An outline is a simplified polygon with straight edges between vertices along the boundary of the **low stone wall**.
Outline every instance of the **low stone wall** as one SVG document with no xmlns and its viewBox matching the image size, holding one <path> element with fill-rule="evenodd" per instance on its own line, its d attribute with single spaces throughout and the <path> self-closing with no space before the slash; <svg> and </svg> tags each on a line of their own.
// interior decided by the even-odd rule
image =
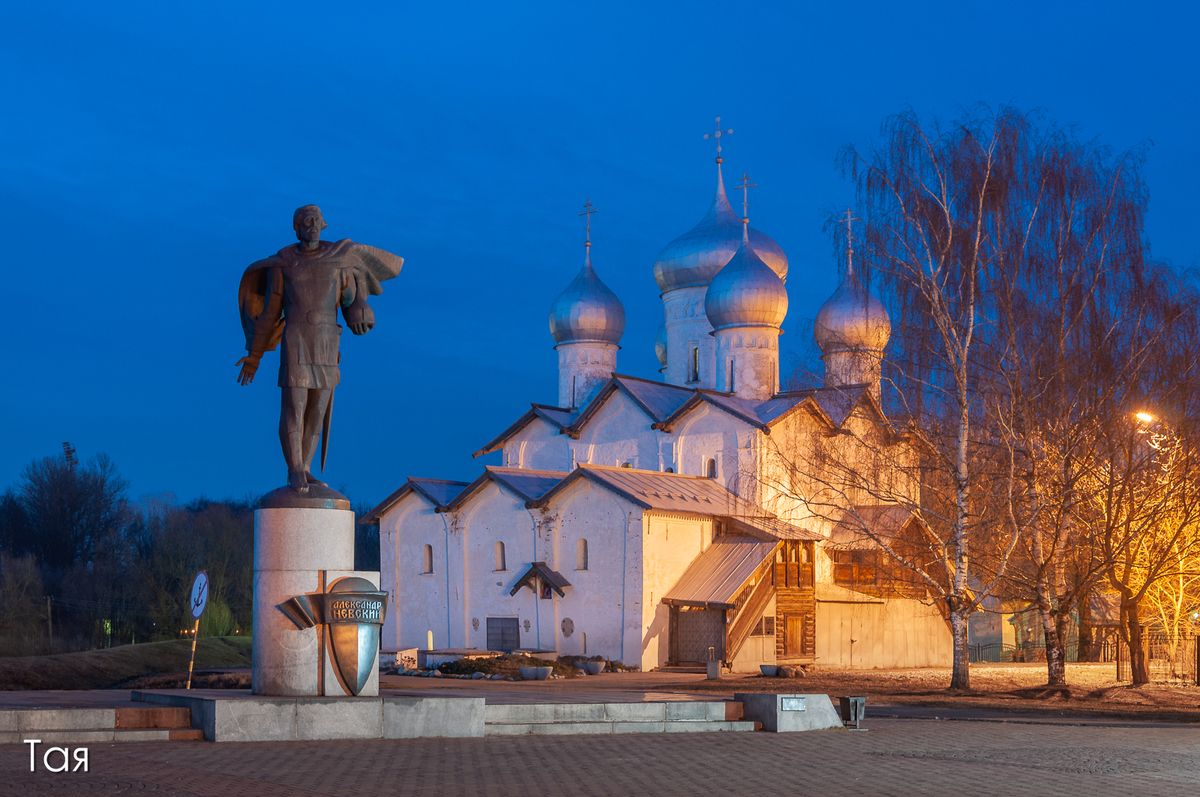
<svg viewBox="0 0 1200 797">
<path fill-rule="evenodd" d="M 771 732 L 789 732 L 843 728 L 843 721 L 827 695 L 819 694 L 735 693 L 734 700 L 742 703 L 745 719 L 761 723 L 763 730 Z"/>
<path fill-rule="evenodd" d="M 480 737 L 484 735 L 484 698 L 399 697 L 325 698 L 285 698 L 256 696 L 242 693 L 228 696 L 191 695 L 177 692 L 133 691 L 133 700 L 158 705 L 185 706 L 191 709 L 192 727 L 202 729 L 206 740 L 220 742 L 362 739 L 390 739 L 444 737 Z"/>
</svg>

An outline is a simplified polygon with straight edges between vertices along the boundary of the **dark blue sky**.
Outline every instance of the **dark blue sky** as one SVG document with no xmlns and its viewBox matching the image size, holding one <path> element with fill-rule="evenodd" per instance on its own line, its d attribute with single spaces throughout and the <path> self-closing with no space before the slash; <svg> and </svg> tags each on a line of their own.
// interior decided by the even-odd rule
<svg viewBox="0 0 1200 797">
<path fill-rule="evenodd" d="M 0 197 L 9 235 L 3 256 L 5 368 L 0 400 L 0 487 L 14 483 L 25 464 L 72 440 L 83 458 L 106 451 L 130 481 L 133 496 L 170 491 L 181 498 L 259 495 L 284 481 L 277 441 L 277 354 L 269 354 L 254 386 L 239 388 L 233 363 L 243 352 L 234 294 L 244 266 L 291 241 L 290 212 L 307 201 L 323 205 L 331 238 L 349 237 L 403 254 L 407 267 L 374 302 L 379 324 L 369 336 L 343 340 L 343 387 L 338 391 L 328 478 L 358 503 L 373 503 L 411 475 L 471 478 L 482 464 L 469 456 L 534 401 L 555 401 L 555 358 L 545 321 L 548 304 L 581 266 L 579 207 L 588 196 L 596 203 L 594 259 L 600 274 L 625 302 L 628 323 L 618 366 L 624 373 L 654 375 L 653 338 L 662 314 L 650 267 L 659 248 L 697 221 L 712 197 L 712 150 L 702 138 L 718 112 L 737 133 L 725 141 L 729 182 L 746 169 L 760 186 L 752 197 L 754 224 L 775 237 L 791 257 L 790 312 L 783 341 L 785 368 L 811 356 L 811 319 L 835 282 L 832 248 L 822 224 L 853 199 L 836 159 L 843 146 L 873 147 L 885 117 L 907 107 L 944 120 L 979 102 L 1033 108 L 1117 149 L 1149 145 L 1146 175 L 1151 193 L 1148 233 L 1156 256 L 1186 269 L 1200 266 L 1195 224 L 1200 112 L 1194 53 L 1197 12 L 1148 3 L 956 3 L 520 3 L 450 4 L 162 3 L 11 4 L 0 59 Z"/>
</svg>

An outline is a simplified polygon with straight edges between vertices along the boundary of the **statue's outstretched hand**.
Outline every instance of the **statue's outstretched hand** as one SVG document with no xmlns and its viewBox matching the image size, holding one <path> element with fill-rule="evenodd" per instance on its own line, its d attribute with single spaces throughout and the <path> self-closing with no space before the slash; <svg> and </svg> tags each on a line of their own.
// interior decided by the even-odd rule
<svg viewBox="0 0 1200 797">
<path fill-rule="evenodd" d="M 249 385 L 253 381 L 262 355 L 251 353 L 239 359 L 235 364 L 242 366 L 238 378 L 239 385 Z"/>
<path fill-rule="evenodd" d="M 343 310 L 343 315 L 353 334 L 358 335 L 366 334 L 373 328 L 375 320 L 372 308 L 364 300 L 356 300 L 348 307 Z"/>
</svg>

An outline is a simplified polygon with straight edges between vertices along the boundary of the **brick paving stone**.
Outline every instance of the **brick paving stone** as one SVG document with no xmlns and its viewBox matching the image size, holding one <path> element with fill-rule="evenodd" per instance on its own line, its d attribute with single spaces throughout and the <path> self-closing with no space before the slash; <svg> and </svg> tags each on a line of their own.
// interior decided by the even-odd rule
<svg viewBox="0 0 1200 797">
<path fill-rule="evenodd" d="M 880 795 L 966 795 L 1019 792 L 1042 796 L 1130 794 L 1146 797 L 1200 793 L 1200 727 L 1156 725 L 1111 727 L 984 722 L 878 719 L 867 733 L 833 731 L 777 735 L 767 733 L 434 739 L 394 741 L 214 744 L 200 743 L 148 743 L 90 746 L 90 773 L 29 773 L 26 746 L 0 746 L 0 794 L 33 795 L 127 794 L 292 796 L 369 795 L 409 796 L 570 794 L 574 797 L 637 795 Z"/>
</svg>

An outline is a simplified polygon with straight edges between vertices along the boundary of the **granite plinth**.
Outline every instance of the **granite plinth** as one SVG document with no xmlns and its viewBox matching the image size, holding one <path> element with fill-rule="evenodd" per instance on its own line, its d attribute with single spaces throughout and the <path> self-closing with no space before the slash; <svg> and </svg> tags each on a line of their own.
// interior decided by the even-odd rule
<svg viewBox="0 0 1200 797">
<path fill-rule="evenodd" d="M 816 694 L 735 693 L 734 700 L 742 703 L 745 719 L 761 723 L 763 730 L 771 732 L 791 732 L 842 728 L 843 724 L 840 716 L 827 695 Z"/>
<path fill-rule="evenodd" d="M 220 742 L 327 740 L 342 739 L 393 739 L 447 737 L 480 737 L 484 735 L 484 698 L 395 697 L 320 698 L 256 696 L 243 691 L 193 690 L 139 690 L 131 693 L 135 701 L 161 705 L 184 706 L 191 709 L 192 726 L 202 730 L 206 740 Z"/>
<path fill-rule="evenodd" d="M 292 507 L 256 509 L 254 537 L 254 584 L 252 689 L 257 694 L 279 696 L 318 696 L 341 690 L 336 683 L 325 683 L 324 629 L 320 627 L 300 629 L 277 607 L 296 595 L 327 590 L 329 572 L 349 573 L 354 568 L 354 513 L 348 509 Z"/>
</svg>

